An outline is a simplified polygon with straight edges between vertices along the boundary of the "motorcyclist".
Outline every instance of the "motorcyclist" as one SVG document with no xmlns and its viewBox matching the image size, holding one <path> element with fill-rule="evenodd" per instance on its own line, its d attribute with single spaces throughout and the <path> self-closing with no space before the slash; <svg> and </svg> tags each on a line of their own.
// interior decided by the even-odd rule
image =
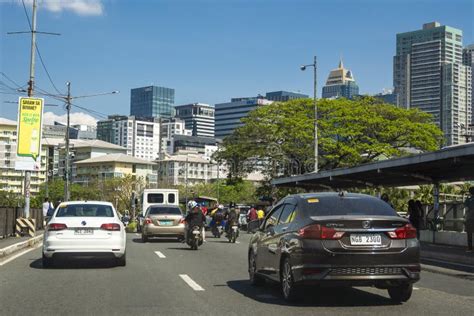
<svg viewBox="0 0 474 316">
<path fill-rule="evenodd" d="M 224 225 L 224 215 L 225 217 L 224 211 L 224 207 L 221 203 L 216 209 L 211 212 L 211 217 L 212 219 L 210 225 L 211 229 L 212 229 L 217 226 L 222 225 Z"/>
<path fill-rule="evenodd" d="M 224 217 L 226 221 L 225 230 L 227 234 L 228 235 L 232 226 L 238 224 L 238 215 L 236 209 L 233 207 L 231 207 L 224 212 Z"/>
<path fill-rule="evenodd" d="M 185 218 L 185 221 L 187 225 L 185 232 L 185 239 L 187 242 L 189 236 L 193 233 L 191 232 L 193 228 L 193 227 L 198 226 L 201 230 L 204 226 L 205 221 L 205 217 L 201 211 L 199 207 L 198 203 L 193 200 L 192 200 L 188 202 L 188 213 Z"/>
</svg>

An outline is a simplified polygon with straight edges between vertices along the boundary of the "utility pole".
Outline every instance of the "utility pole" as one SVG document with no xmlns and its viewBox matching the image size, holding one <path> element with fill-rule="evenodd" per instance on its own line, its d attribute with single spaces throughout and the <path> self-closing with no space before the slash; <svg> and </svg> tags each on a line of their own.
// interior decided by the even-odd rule
<svg viewBox="0 0 474 316">
<path fill-rule="evenodd" d="M 28 96 L 32 97 L 34 93 L 35 66 L 35 61 L 36 39 L 36 15 L 37 9 L 36 0 L 33 0 L 32 22 L 31 37 L 30 60 L 30 76 L 28 84 Z M 31 178 L 31 171 L 25 171 L 25 185 L 24 183 L 25 191 L 24 189 L 25 197 L 24 216 L 29 219 L 30 215 L 30 200 Z"/>
<path fill-rule="evenodd" d="M 314 106 L 314 171 L 316 174 L 319 170 L 318 165 L 318 126 L 317 119 L 318 121 L 317 100 L 317 56 L 314 56 L 314 60 L 313 64 L 305 65 L 301 66 L 300 68 L 303 72 L 308 67 L 313 67 L 314 71 L 314 94 L 313 98 Z"/>
<path fill-rule="evenodd" d="M 186 203 L 185 207 L 187 210 L 188 198 L 188 155 L 186 152 L 186 157 L 185 174 L 185 203 Z"/>
<path fill-rule="evenodd" d="M 71 97 L 71 82 L 66 83 L 67 87 L 66 106 L 67 115 L 67 119 L 65 139 L 65 176 L 64 197 L 64 201 L 69 201 L 70 197 L 70 141 L 70 137 L 69 133 L 70 125 L 70 119 Z"/>
<path fill-rule="evenodd" d="M 316 174 L 319 170 L 318 163 L 318 120 L 317 99 L 317 56 L 314 56 L 314 139 L 315 137 L 314 146 L 314 156 L 315 162 L 314 171 Z"/>
<path fill-rule="evenodd" d="M 218 161 L 216 165 L 217 167 L 217 199 L 219 203 L 220 197 L 220 181 L 219 176 L 220 178 L 219 172 L 220 174 L 220 168 L 219 163 Z"/>
<path fill-rule="evenodd" d="M 158 159 L 159 161 L 157 173 L 157 187 L 158 189 L 161 181 L 162 169 L 162 159 L 163 161 L 162 152 L 162 117 L 160 116 L 158 120 L 159 128 L 159 150 Z"/>
<path fill-rule="evenodd" d="M 30 61 L 29 78 L 27 91 L 28 97 L 32 97 L 34 95 L 35 77 L 35 53 L 37 48 L 36 45 L 36 34 L 61 35 L 57 33 L 42 32 L 38 32 L 36 28 L 37 6 L 36 0 L 33 0 L 32 7 L 32 21 L 29 31 L 7 32 L 8 35 L 16 34 L 20 34 L 31 33 Z M 31 175 L 31 171 L 26 170 L 25 173 L 24 192 L 25 198 L 24 213 L 24 217 L 28 218 L 30 215 L 30 207 Z M 29 23 L 29 16 L 28 21 Z"/>
</svg>

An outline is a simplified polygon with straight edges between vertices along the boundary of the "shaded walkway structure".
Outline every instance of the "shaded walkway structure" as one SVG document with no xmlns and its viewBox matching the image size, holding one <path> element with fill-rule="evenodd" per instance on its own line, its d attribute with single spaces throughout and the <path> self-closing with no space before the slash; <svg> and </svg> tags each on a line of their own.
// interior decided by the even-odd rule
<svg viewBox="0 0 474 316">
<path fill-rule="evenodd" d="M 272 184 L 278 187 L 299 187 L 314 190 L 341 190 L 353 188 L 382 187 L 391 187 L 434 184 L 434 199 L 435 217 L 438 213 L 439 199 L 439 184 L 458 181 L 474 181 L 474 143 L 465 144 L 447 147 L 437 151 L 370 163 L 348 168 L 342 168 L 282 178 L 273 179 Z"/>
</svg>

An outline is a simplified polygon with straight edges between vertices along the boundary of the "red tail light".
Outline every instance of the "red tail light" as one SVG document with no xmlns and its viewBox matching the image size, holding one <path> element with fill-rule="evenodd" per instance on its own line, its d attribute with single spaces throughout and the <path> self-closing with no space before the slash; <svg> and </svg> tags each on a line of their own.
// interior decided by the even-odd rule
<svg viewBox="0 0 474 316">
<path fill-rule="evenodd" d="M 313 225 L 307 226 L 299 230 L 298 233 L 299 236 L 305 239 L 317 239 L 332 240 L 336 240 L 342 238 L 345 232 L 337 231 L 333 228 L 329 228 L 318 224 L 317 225 Z"/>
<path fill-rule="evenodd" d="M 106 223 L 101 225 L 100 229 L 110 231 L 120 231 L 120 225 L 116 223 Z"/>
<path fill-rule="evenodd" d="M 394 231 L 392 231 L 388 232 L 388 236 L 392 239 L 408 239 L 417 238 L 417 233 L 416 228 L 415 228 L 410 224 L 406 224 L 405 226 L 398 228 Z"/>
<path fill-rule="evenodd" d="M 179 222 L 179 224 L 185 224 L 185 219 L 183 218 L 181 218 Z"/>
<path fill-rule="evenodd" d="M 150 218 L 146 218 L 144 222 L 146 224 L 151 224 L 152 222 L 152 220 Z"/>
<path fill-rule="evenodd" d="M 48 225 L 47 228 L 48 231 L 58 231 L 62 230 L 67 229 L 67 225 L 60 223 L 52 223 Z"/>
</svg>

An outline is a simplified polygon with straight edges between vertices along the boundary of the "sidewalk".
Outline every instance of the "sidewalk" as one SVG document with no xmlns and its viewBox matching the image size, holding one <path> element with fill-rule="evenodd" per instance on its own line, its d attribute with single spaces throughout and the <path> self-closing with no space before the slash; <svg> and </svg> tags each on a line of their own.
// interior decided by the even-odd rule
<svg viewBox="0 0 474 316">
<path fill-rule="evenodd" d="M 434 266 L 463 272 L 474 273 L 474 252 L 466 252 L 467 247 L 452 246 L 428 243 L 426 242 L 420 242 L 421 246 L 421 258 L 422 262 L 430 266 Z"/>
</svg>

